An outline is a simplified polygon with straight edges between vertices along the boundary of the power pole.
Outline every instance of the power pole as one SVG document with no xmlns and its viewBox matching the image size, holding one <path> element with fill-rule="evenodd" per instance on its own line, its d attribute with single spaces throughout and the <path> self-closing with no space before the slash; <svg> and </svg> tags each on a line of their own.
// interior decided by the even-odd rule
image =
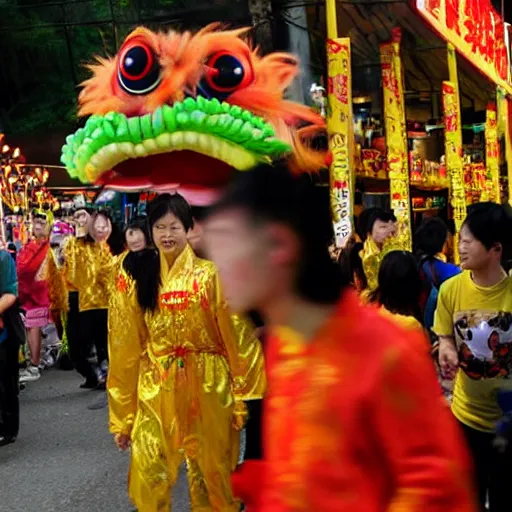
<svg viewBox="0 0 512 512">
<path fill-rule="evenodd" d="M 248 0 L 249 8 L 254 29 L 254 41 L 259 47 L 262 54 L 270 53 L 273 49 L 274 44 L 272 25 L 272 5 L 271 0 Z"/>
</svg>

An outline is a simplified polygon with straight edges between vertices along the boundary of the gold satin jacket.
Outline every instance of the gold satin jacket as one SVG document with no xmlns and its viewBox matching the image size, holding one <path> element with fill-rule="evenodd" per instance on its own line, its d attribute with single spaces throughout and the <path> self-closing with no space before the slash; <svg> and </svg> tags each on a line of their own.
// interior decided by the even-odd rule
<svg viewBox="0 0 512 512">
<path fill-rule="evenodd" d="M 262 348 L 251 324 L 236 316 L 231 316 L 221 292 L 217 271 L 213 263 L 196 257 L 191 247 L 187 246 L 166 275 L 162 275 L 159 297 L 159 306 L 156 312 L 143 312 L 138 304 L 134 280 L 124 271 L 122 264 L 124 257 L 116 259 L 113 274 L 114 290 L 110 297 L 109 314 L 109 353 L 110 357 L 108 385 L 111 432 L 115 434 L 130 434 L 135 422 L 139 424 L 149 420 L 144 418 L 148 411 L 158 418 L 157 437 L 166 434 L 166 444 L 171 451 L 181 449 L 192 437 L 201 436 L 206 440 L 217 424 L 204 424 L 207 418 L 222 420 L 226 413 L 234 415 L 241 401 L 262 398 L 266 387 L 266 381 Z"/>
<path fill-rule="evenodd" d="M 66 312 L 68 309 L 68 296 L 65 279 L 57 263 L 55 255 L 52 249 L 49 249 L 47 259 L 47 268 L 48 276 L 47 274 L 48 283 L 49 297 L 52 310 L 56 310 L 62 312 Z"/>
<path fill-rule="evenodd" d="M 63 251 L 64 262 L 62 271 L 67 283 L 69 291 L 77 290 L 79 294 L 79 310 L 84 311 L 96 309 L 107 309 L 108 303 L 109 277 L 110 279 L 113 258 L 108 245 L 104 242 L 89 242 L 82 238 L 71 237 L 66 241 Z"/>
<path fill-rule="evenodd" d="M 385 255 L 396 250 L 400 250 L 399 241 L 394 237 L 390 237 L 384 242 L 382 250 L 372 238 L 370 235 L 364 242 L 363 250 L 359 253 L 363 264 L 363 268 L 367 281 L 368 287 L 365 294 L 367 295 L 376 290 L 378 286 L 378 275 L 381 263 Z"/>
</svg>

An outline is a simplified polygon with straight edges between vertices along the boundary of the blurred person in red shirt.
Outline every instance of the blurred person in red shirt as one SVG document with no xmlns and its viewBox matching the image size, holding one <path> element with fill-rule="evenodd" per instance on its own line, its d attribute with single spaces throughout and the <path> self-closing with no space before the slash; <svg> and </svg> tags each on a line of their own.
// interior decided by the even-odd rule
<svg viewBox="0 0 512 512">
<path fill-rule="evenodd" d="M 471 512 L 476 510 L 471 485 L 471 469 L 461 432 L 441 397 L 433 365 L 426 352 L 417 350 L 421 334 L 406 332 L 371 308 L 363 306 L 355 293 L 343 280 L 339 267 L 330 257 L 328 251 L 332 231 L 327 200 L 322 202 L 308 178 L 292 176 L 285 166 L 261 166 L 241 175 L 212 209 L 203 225 L 203 238 L 208 255 L 218 266 L 226 298 L 235 312 L 260 311 L 269 330 L 266 357 L 269 387 L 264 406 L 263 433 L 263 461 L 246 461 L 234 478 L 234 484 L 249 511 L 282 512 L 338 512 L 349 510 L 364 512 Z"/>
</svg>

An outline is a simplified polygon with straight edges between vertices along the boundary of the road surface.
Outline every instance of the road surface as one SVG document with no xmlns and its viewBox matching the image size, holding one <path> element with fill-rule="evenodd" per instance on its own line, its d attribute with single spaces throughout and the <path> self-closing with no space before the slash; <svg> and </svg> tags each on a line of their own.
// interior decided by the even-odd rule
<svg viewBox="0 0 512 512">
<path fill-rule="evenodd" d="M 134 510 L 127 497 L 126 482 L 129 458 L 128 453 L 120 453 L 115 446 L 108 431 L 106 409 L 91 411 L 86 407 L 102 398 L 100 392 L 78 389 L 82 380 L 76 373 L 57 370 L 47 370 L 39 381 L 29 384 L 21 395 L 21 429 L 17 443 L 0 448 L 0 512 L 130 512 Z M 173 497 L 173 512 L 189 512 L 188 495 L 184 475 L 182 475 Z"/>
</svg>

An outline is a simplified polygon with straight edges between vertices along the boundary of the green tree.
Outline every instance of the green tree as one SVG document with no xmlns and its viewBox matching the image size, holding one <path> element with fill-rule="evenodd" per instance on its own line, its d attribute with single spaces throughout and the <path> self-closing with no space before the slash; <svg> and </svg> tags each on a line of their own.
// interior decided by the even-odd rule
<svg viewBox="0 0 512 512">
<path fill-rule="evenodd" d="M 209 12 L 216 16 L 212 7 L 223 6 L 232 11 L 233 4 L 244 6 L 246 0 L 197 0 L 193 2 L 182 0 L 0 0 L 0 130 L 11 134 L 44 131 L 66 127 L 76 123 L 76 101 L 79 85 L 88 75 L 84 65 L 92 60 L 94 55 L 112 55 L 116 53 L 119 44 L 133 27 L 142 23 L 153 29 L 172 22 L 188 26 L 209 21 Z M 187 10 L 191 14 L 187 20 Z"/>
</svg>

